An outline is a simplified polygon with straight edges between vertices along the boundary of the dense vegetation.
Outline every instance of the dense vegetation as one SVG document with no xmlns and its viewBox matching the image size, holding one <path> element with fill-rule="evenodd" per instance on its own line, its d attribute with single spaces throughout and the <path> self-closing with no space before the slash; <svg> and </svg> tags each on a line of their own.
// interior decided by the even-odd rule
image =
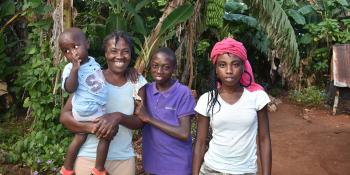
<svg viewBox="0 0 350 175">
<path fill-rule="evenodd" d="M 229 35 L 245 43 L 257 80 L 268 89 L 284 86 L 295 90 L 292 94 L 300 96 L 310 91 L 313 99 L 324 99 L 318 94 L 319 89 L 324 89 L 328 81 L 331 46 L 335 44 L 350 43 L 350 16 L 348 0 L 229 0 L 225 1 L 217 0 L 168 0 L 141 0 L 116 1 L 98 0 L 78 0 L 74 2 L 73 25 L 81 28 L 87 35 L 91 44 L 90 54 L 98 58 L 99 63 L 104 64 L 103 54 L 101 50 L 102 38 L 114 30 L 128 31 L 133 37 L 138 56 L 135 67 L 147 76 L 147 61 L 152 50 L 159 46 L 167 46 L 175 50 L 178 58 L 178 71 L 176 75 L 182 82 L 201 93 L 207 89 L 210 64 L 208 60 L 211 48 L 215 42 Z M 60 74 L 65 61 L 60 54 L 56 44 L 57 36 L 62 29 L 57 11 L 60 1 L 22 0 L 3 0 L 0 6 L 0 125 L 10 125 L 17 120 L 26 120 L 25 130 L 11 132 L 0 128 L 0 162 L 20 164 L 30 167 L 34 171 L 54 174 L 62 163 L 64 153 L 71 135 L 58 121 L 60 110 L 67 95 L 60 90 Z"/>
</svg>

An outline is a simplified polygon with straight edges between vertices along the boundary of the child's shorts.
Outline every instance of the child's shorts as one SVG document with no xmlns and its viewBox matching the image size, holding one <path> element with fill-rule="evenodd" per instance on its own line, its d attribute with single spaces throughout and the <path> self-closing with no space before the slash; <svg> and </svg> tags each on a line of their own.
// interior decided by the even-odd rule
<svg viewBox="0 0 350 175">
<path fill-rule="evenodd" d="M 201 166 L 199 175 L 256 175 L 256 173 L 250 173 L 238 174 L 234 174 L 224 173 L 214 170 L 206 165 L 204 161 Z"/>
<path fill-rule="evenodd" d="M 99 117 L 103 116 L 106 112 L 105 111 L 105 107 L 102 107 L 98 108 L 97 112 L 89 116 L 83 116 L 79 115 L 79 114 L 76 110 L 75 111 L 73 107 L 72 112 L 72 113 L 75 120 L 80 121 L 92 121 Z"/>
</svg>

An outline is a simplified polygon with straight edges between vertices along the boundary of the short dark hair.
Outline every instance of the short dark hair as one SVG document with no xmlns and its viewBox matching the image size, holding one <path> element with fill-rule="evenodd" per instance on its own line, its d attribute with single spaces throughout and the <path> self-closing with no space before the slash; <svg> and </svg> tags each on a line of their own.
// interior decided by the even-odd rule
<svg viewBox="0 0 350 175">
<path fill-rule="evenodd" d="M 120 38 L 123 38 L 126 43 L 128 44 L 130 51 L 131 56 L 131 60 L 136 60 L 136 54 L 135 52 L 133 43 L 131 38 L 127 32 L 121 31 L 115 31 L 117 32 L 113 32 L 106 36 L 103 41 L 103 48 L 102 48 L 105 53 L 106 51 L 107 42 L 112 39 L 115 39 L 115 43 L 116 45 Z"/>
<path fill-rule="evenodd" d="M 158 53 L 163 53 L 169 56 L 170 59 L 174 66 L 176 66 L 176 56 L 174 51 L 167 47 L 163 47 L 158 49 L 154 52 L 154 55 Z"/>
</svg>

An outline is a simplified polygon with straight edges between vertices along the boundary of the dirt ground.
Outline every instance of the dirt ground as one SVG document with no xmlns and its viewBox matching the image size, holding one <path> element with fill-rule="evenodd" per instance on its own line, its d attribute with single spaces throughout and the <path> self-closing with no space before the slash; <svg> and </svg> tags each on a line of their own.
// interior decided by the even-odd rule
<svg viewBox="0 0 350 175">
<path fill-rule="evenodd" d="M 277 111 L 269 113 L 270 119 L 270 126 L 272 141 L 273 158 L 272 175 L 350 175 L 350 113 L 349 115 L 350 104 L 341 102 L 342 107 L 336 116 L 332 116 L 329 109 L 324 109 L 308 108 L 288 102 L 287 100 L 282 100 L 282 104 L 278 105 Z M 9 175 L 18 174 L 25 175 L 29 174 L 28 169 L 24 169 L 17 166 L 0 165 L 0 175 Z M 137 167 L 138 174 L 142 174 L 142 164 L 138 160 Z M 140 143 L 140 139 L 134 148 L 140 152 L 141 148 Z M 138 152 L 137 156 L 140 161 L 141 156 Z"/>
<path fill-rule="evenodd" d="M 335 117 L 330 114 L 330 110 L 307 108 L 283 101 L 276 112 L 270 113 L 270 126 L 272 141 L 273 158 L 272 173 L 274 175 L 350 175 L 350 116 L 346 110 L 350 110 L 350 106 L 345 105 Z"/>
</svg>

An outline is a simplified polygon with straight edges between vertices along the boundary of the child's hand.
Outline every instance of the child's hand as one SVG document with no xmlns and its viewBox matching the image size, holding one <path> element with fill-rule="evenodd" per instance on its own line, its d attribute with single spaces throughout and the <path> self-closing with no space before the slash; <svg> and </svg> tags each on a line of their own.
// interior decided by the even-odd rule
<svg viewBox="0 0 350 175">
<path fill-rule="evenodd" d="M 135 107 L 136 105 L 134 113 L 136 116 L 137 117 L 143 122 L 148 123 L 150 119 L 149 115 L 142 102 L 143 101 L 137 100 L 135 100 Z"/>
<path fill-rule="evenodd" d="M 75 69 L 79 69 L 80 68 L 81 58 L 80 60 L 78 56 L 75 56 L 70 60 L 73 65 L 74 70 Z"/>
</svg>

